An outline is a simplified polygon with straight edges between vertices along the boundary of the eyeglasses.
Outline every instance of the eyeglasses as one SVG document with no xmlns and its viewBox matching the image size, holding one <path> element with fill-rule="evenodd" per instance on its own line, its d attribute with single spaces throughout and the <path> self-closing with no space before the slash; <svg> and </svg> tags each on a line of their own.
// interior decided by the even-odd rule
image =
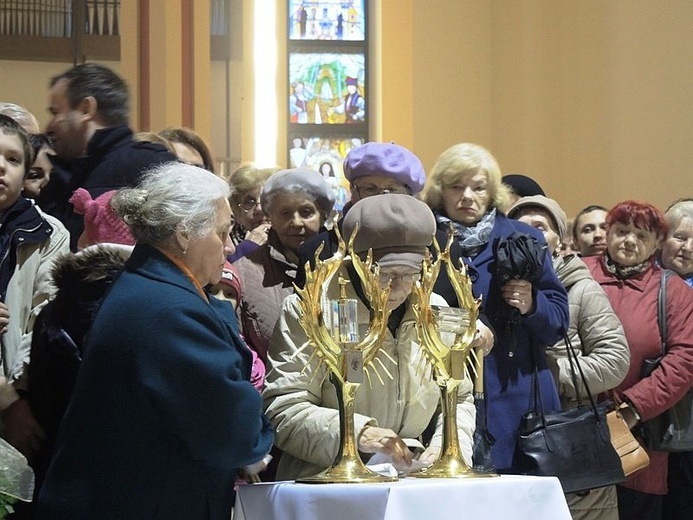
<svg viewBox="0 0 693 520">
<path fill-rule="evenodd" d="M 410 190 L 407 186 L 393 187 L 384 187 L 382 188 L 378 186 L 370 184 L 366 184 L 364 185 L 354 185 L 354 189 L 355 188 L 360 198 L 364 198 L 373 196 L 381 194 L 410 194 Z"/>
<path fill-rule="evenodd" d="M 245 213 L 248 213 L 255 210 L 256 207 L 260 205 L 260 201 L 253 198 L 248 198 L 237 204 Z"/>
<path fill-rule="evenodd" d="M 416 283 L 420 277 L 420 272 L 414 273 L 407 273 L 401 274 L 391 273 L 380 273 L 380 282 L 381 288 L 389 284 L 393 285 L 397 282 L 408 283 Z"/>
</svg>

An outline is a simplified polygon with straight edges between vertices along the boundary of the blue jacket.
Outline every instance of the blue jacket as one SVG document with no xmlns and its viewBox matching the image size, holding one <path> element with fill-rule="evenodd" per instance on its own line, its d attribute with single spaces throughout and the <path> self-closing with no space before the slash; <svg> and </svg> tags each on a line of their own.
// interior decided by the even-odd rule
<svg viewBox="0 0 693 520">
<path fill-rule="evenodd" d="M 517 230 L 535 237 L 545 244 L 542 234 L 533 228 L 498 213 L 488 244 L 474 259 L 467 259 L 475 297 L 482 296 L 482 310 L 495 330 L 496 342 L 491 354 L 485 358 L 484 373 L 488 428 L 496 440 L 492 450 L 493 463 L 497 469 L 512 471 L 512 462 L 521 416 L 530 408 L 531 385 L 534 363 L 532 355 L 532 345 L 538 367 L 539 381 L 545 412 L 559 410 L 561 406 L 555 383 L 546 363 L 544 347 L 555 344 L 569 325 L 567 293 L 553 271 L 550 255 L 546 255 L 543 272 L 533 291 L 535 312 L 521 317 L 520 323 L 513 327 L 513 334 L 507 334 L 507 306 L 502 298 L 499 284 L 494 278 L 495 265 L 492 245 L 501 237 L 507 237 Z M 442 272 L 434 291 L 444 297 L 451 306 L 458 306 L 455 294 L 445 274 Z M 444 248 L 447 228 L 440 226 L 436 238 Z"/>
<path fill-rule="evenodd" d="M 60 428 L 54 456 L 39 497 L 39 519 L 229 519 L 237 468 L 256 462 L 270 451 L 273 436 L 268 422 L 261 411 L 261 397 L 248 381 L 252 355 L 240 340 L 231 304 L 211 298 L 207 304 L 187 277 L 158 250 L 139 244 L 104 300 L 85 344 L 85 353 L 70 404 Z"/>
</svg>

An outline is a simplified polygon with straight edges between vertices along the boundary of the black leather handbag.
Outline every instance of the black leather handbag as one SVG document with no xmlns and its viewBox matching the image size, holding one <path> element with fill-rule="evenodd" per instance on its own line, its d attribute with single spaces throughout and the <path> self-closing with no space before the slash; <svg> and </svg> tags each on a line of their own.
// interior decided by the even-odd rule
<svg viewBox="0 0 693 520">
<path fill-rule="evenodd" d="M 576 492 L 622 483 L 626 480 L 620 458 L 611 443 L 606 418 L 607 409 L 611 406 L 610 402 L 597 405 L 589 390 L 583 373 L 570 343 L 566 337 L 566 343 L 573 377 L 575 377 L 575 362 L 590 403 L 583 405 L 579 391 L 577 408 L 548 413 L 544 413 L 536 365 L 533 377 L 533 408 L 523 415 L 520 426 L 518 443 L 513 464 L 515 469 L 529 475 L 558 477 L 565 493 Z"/>
<path fill-rule="evenodd" d="M 652 450 L 671 452 L 684 452 L 693 451 L 693 387 L 673 406 L 658 416 L 643 423 L 641 427 L 646 446 Z M 666 340 L 668 331 L 666 315 L 666 286 L 668 278 L 675 275 L 671 270 L 664 270 L 661 275 L 657 306 L 658 310 L 658 321 L 662 354 L 657 359 L 645 360 L 641 376 L 646 377 L 660 364 L 668 349 Z"/>
</svg>

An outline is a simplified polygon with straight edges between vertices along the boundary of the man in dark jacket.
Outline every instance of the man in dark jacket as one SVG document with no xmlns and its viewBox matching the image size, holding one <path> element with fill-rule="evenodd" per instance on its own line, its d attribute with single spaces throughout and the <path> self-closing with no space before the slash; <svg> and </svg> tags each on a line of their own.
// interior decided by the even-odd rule
<svg viewBox="0 0 693 520">
<path fill-rule="evenodd" d="M 55 171 L 37 201 L 43 210 L 61 220 L 71 234 L 71 249 L 76 251 L 78 239 L 83 230 L 83 217 L 74 213 L 69 200 L 74 191 L 80 187 L 86 189 L 94 198 L 106 192 L 137 183 L 142 172 L 157 164 L 177 159 L 162 146 L 148 142 L 134 142 L 132 130 L 128 127 L 129 101 L 128 89 L 123 79 L 110 69 L 99 64 L 85 63 L 74 67 L 51 79 L 49 93 L 51 118 L 45 130 L 52 140 L 56 156 L 54 160 Z"/>
</svg>

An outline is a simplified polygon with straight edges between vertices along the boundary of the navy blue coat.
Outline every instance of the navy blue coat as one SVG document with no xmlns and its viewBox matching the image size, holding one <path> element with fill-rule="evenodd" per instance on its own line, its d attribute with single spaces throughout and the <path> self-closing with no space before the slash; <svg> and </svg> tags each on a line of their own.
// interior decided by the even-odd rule
<svg viewBox="0 0 693 520">
<path fill-rule="evenodd" d="M 543 235 L 533 228 L 498 213 L 488 244 L 474 259 L 465 259 L 470 268 L 475 297 L 483 296 L 482 309 L 496 333 L 496 342 L 491 354 L 485 358 L 484 373 L 489 432 L 497 439 L 492 449 L 493 463 L 497 469 L 512 471 L 512 462 L 520 419 L 530 406 L 531 382 L 534 363 L 531 353 L 533 348 L 538 367 L 540 387 L 546 412 L 561 408 L 556 386 L 546 363 L 544 348 L 557 342 L 568 327 L 568 303 L 566 291 L 556 276 L 552 266 L 550 255 L 546 255 L 543 272 L 538 283 L 533 286 L 535 312 L 521 317 L 520 323 L 514 326 L 512 335 L 507 333 L 507 306 L 502 298 L 499 283 L 494 278 L 495 265 L 492 245 L 501 237 L 507 237 L 517 230 L 535 237 L 544 245 Z M 442 271 L 434 291 L 444 297 L 451 306 L 457 306 L 457 299 L 446 275 Z M 439 226 L 437 238 L 442 248 L 446 242 L 447 226 Z"/>
<path fill-rule="evenodd" d="M 269 424 L 261 411 L 261 397 L 248 381 L 252 355 L 240 339 L 231 304 L 211 298 L 208 304 L 185 275 L 159 251 L 139 244 L 104 300 L 85 344 L 85 353 L 70 404 L 60 428 L 55 454 L 39 497 L 39 519 L 229 519 L 237 468 L 256 462 L 270 451 L 273 437 Z"/>
</svg>

